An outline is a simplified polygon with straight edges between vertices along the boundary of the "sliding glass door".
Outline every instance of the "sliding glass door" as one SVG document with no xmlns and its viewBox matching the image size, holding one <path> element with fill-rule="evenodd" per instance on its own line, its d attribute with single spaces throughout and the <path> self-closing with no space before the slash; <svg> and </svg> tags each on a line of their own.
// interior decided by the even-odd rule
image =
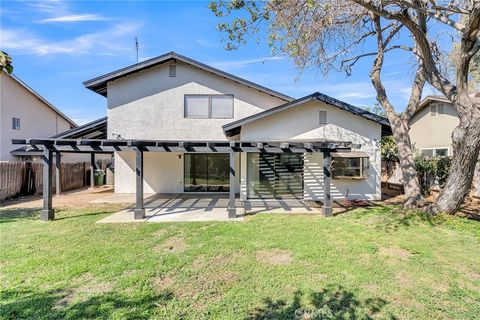
<svg viewBox="0 0 480 320">
<path fill-rule="evenodd" d="M 184 190 L 187 192 L 229 192 L 229 154 L 217 153 L 206 154 L 198 153 L 192 154 L 185 154 L 184 179 Z"/>
<path fill-rule="evenodd" d="M 276 154 L 270 153 L 248 153 L 247 160 L 247 188 L 248 198 L 262 198 L 266 199 L 271 198 L 303 198 L 303 179 L 304 161 L 303 154 L 291 153 L 280 153 Z"/>
</svg>

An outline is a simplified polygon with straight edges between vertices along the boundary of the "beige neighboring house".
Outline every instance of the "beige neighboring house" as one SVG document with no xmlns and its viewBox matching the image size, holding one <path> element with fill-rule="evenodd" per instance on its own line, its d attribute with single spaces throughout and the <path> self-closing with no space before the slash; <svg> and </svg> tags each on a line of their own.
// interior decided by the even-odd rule
<svg viewBox="0 0 480 320">
<path fill-rule="evenodd" d="M 418 153 L 431 157 L 452 156 L 451 135 L 454 129 L 459 123 L 459 118 L 451 103 L 443 96 L 432 95 L 424 98 L 420 104 L 419 109 L 413 117 L 410 123 L 410 135 L 412 144 Z M 470 96 L 480 103 L 480 92 Z"/>
<path fill-rule="evenodd" d="M 453 156 L 451 136 L 454 129 L 459 123 L 459 119 L 457 114 L 449 100 L 442 96 L 431 95 L 424 98 L 420 104 L 419 109 L 413 117 L 410 123 L 410 137 L 413 146 L 417 152 L 428 157 Z M 474 195 L 480 197 L 480 165 L 477 164 L 473 183 L 475 188 Z M 473 101 L 480 103 L 480 92 L 470 95 Z"/>
<path fill-rule="evenodd" d="M 38 155 L 19 150 L 19 146 L 12 144 L 12 139 L 23 139 L 31 137 L 43 137 L 47 138 L 70 129 L 77 127 L 76 123 L 69 118 L 16 76 L 3 73 L 0 74 L 0 161 L 18 161 L 31 160 Z"/>
</svg>

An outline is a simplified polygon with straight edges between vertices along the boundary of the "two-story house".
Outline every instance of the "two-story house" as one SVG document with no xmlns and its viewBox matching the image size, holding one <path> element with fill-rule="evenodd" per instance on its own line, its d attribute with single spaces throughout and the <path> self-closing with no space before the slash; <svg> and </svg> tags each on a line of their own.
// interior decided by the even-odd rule
<svg viewBox="0 0 480 320">
<path fill-rule="evenodd" d="M 56 151 L 97 152 L 115 152 L 115 193 L 137 193 L 135 217 L 142 218 L 145 213 L 142 194 L 147 193 L 181 194 L 186 193 L 229 193 L 228 216 L 235 216 L 235 198 L 244 201 L 259 199 L 303 199 L 323 202 L 325 214 L 331 214 L 331 199 L 366 199 L 377 200 L 381 198 L 379 142 L 383 134 L 390 134 L 389 122 L 384 118 L 321 93 L 316 93 L 296 99 L 173 52 L 112 72 L 84 82 L 85 87 L 107 98 L 107 135 L 101 139 L 77 140 L 27 140 L 27 144 L 49 146 L 46 154 L 47 164 L 50 152 Z M 44 218 L 51 217 L 51 203 L 45 199 Z"/>
<path fill-rule="evenodd" d="M 12 144 L 12 139 L 23 139 L 31 137 L 49 137 L 64 131 L 77 127 L 76 123 L 69 118 L 25 83 L 15 76 L 2 73 L 0 75 L 0 161 L 22 161 L 36 156 L 35 152 L 26 152 Z"/>
</svg>

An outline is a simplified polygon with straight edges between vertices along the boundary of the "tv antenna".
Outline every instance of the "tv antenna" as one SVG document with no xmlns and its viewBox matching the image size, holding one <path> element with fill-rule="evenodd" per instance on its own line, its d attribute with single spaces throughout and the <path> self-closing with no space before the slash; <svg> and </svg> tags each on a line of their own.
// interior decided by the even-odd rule
<svg viewBox="0 0 480 320">
<path fill-rule="evenodd" d="M 138 54 L 139 48 L 138 37 L 134 37 L 135 46 L 136 54 L 136 63 L 140 62 L 139 61 Z"/>
</svg>

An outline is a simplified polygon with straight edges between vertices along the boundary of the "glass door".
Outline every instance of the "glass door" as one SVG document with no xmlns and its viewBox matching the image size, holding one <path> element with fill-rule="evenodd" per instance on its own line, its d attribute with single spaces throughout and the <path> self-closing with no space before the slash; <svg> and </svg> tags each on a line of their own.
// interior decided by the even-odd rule
<svg viewBox="0 0 480 320">
<path fill-rule="evenodd" d="M 194 153 L 184 155 L 185 160 L 184 165 L 184 192 L 229 192 L 229 154 L 215 153 L 210 154 Z"/>
<path fill-rule="evenodd" d="M 248 153 L 247 158 L 247 196 L 252 199 L 257 198 L 263 199 L 274 198 L 303 198 L 303 177 L 304 163 L 303 154 L 291 153 Z"/>
</svg>

